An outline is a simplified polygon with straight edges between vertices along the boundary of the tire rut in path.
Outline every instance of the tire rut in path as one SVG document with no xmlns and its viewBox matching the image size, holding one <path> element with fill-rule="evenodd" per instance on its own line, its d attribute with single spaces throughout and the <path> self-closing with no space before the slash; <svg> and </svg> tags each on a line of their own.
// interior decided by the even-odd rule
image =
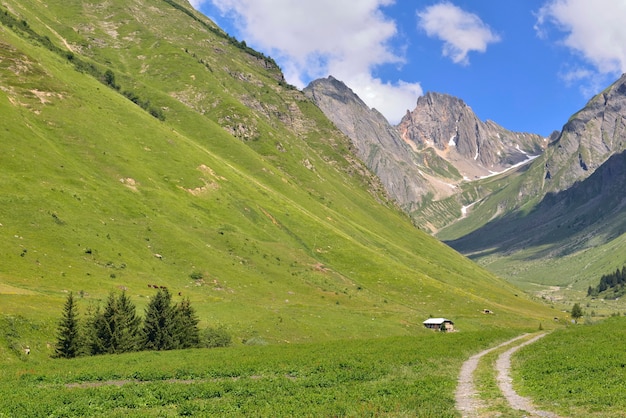
<svg viewBox="0 0 626 418">
<path fill-rule="evenodd" d="M 456 409 L 461 413 L 463 418 L 473 418 L 479 416 L 479 410 L 484 407 L 483 403 L 478 397 L 474 382 L 473 375 L 481 358 L 489 353 L 525 337 L 528 334 L 524 334 L 507 341 L 497 346 L 482 351 L 466 360 L 463 364 L 459 375 L 457 389 L 455 395 Z"/>
<path fill-rule="evenodd" d="M 463 363 L 459 376 L 457 389 L 455 394 L 456 408 L 462 415 L 463 418 L 477 418 L 481 416 L 480 412 L 485 406 L 483 401 L 478 398 L 478 394 L 475 387 L 473 375 L 481 358 L 486 355 L 498 349 L 513 343 L 524 338 L 529 334 L 523 334 L 494 347 L 484 350 L 477 354 L 471 357 Z M 496 366 L 498 386 L 512 409 L 523 410 L 534 416 L 553 418 L 558 418 L 558 415 L 546 411 L 542 411 L 535 408 L 530 399 L 522 397 L 515 392 L 512 386 L 512 380 L 509 373 L 510 367 L 510 359 L 512 354 L 521 348 L 536 341 L 540 338 L 546 335 L 546 332 L 531 339 L 508 350 L 499 356 L 496 362 Z"/>
<path fill-rule="evenodd" d="M 560 418 L 557 414 L 547 411 L 540 410 L 535 407 L 531 399 L 519 395 L 514 389 L 512 383 L 512 379 L 510 375 L 511 357 L 515 352 L 524 347 L 535 342 L 548 334 L 542 333 L 523 343 L 511 348 L 499 356 L 496 362 L 497 380 L 498 386 L 509 404 L 511 408 L 528 412 L 530 416 L 534 416 L 550 418 Z"/>
</svg>

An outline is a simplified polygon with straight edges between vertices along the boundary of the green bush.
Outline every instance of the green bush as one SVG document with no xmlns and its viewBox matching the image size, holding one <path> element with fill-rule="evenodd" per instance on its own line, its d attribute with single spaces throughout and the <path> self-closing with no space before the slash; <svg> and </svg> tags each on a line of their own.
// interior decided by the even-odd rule
<svg viewBox="0 0 626 418">
<path fill-rule="evenodd" d="M 204 332 L 202 345 L 207 348 L 222 347 L 226 347 L 231 345 L 232 341 L 230 334 L 226 331 L 225 327 L 222 326 L 217 328 L 207 328 Z"/>
</svg>

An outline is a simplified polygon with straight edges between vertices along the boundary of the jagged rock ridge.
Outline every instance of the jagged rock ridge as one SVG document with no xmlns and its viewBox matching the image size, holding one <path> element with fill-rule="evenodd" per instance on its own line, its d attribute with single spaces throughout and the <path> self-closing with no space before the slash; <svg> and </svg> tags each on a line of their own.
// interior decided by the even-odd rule
<svg viewBox="0 0 626 418">
<path fill-rule="evenodd" d="M 429 92 L 418 99 L 416 108 L 412 111 L 408 111 L 399 124 L 398 129 L 403 139 L 419 149 L 431 147 L 441 156 L 452 163 L 466 178 L 471 179 L 502 171 L 516 164 L 542 153 L 547 141 L 541 135 L 511 132 L 492 121 L 481 122 L 471 108 L 460 99 L 446 94 Z"/>
<path fill-rule="evenodd" d="M 545 191 L 560 191 L 571 187 L 575 182 L 580 181 L 590 176 L 593 172 L 613 155 L 626 149 L 626 75 L 622 75 L 615 83 L 589 101 L 585 107 L 574 115 L 570 119 L 564 126 L 559 136 L 551 145 L 546 154 L 545 169 Z"/>
<path fill-rule="evenodd" d="M 412 151 L 410 147 L 400 136 L 399 132 L 389 124 L 383 115 L 374 109 L 370 109 L 353 91 L 342 82 L 332 77 L 316 80 L 304 89 L 304 93 L 316 103 L 341 131 L 351 139 L 356 149 L 357 156 L 380 178 L 388 193 L 408 212 L 414 210 L 422 200 L 423 196 L 430 193 L 436 196 L 450 196 L 453 191 L 452 184 L 441 187 L 428 178 L 433 174 L 419 161 L 424 158 Z M 452 173 L 451 177 L 458 179 L 458 173 Z M 439 165 L 445 165 L 444 161 L 439 161 Z"/>
<path fill-rule="evenodd" d="M 415 223 L 429 230 L 434 231 L 464 216 L 463 207 L 467 202 L 461 197 L 464 186 L 469 181 L 504 171 L 518 164 L 530 161 L 542 152 L 548 140 L 538 135 L 510 132 L 492 121 L 482 122 L 462 100 L 445 94 L 429 93 L 418 99 L 416 108 L 406 114 L 398 126 L 391 126 L 379 112 L 370 108 L 345 84 L 332 77 L 313 81 L 304 91 L 339 129 L 351 139 L 357 154 L 380 179 L 390 196 L 398 202 L 403 209 L 413 217 Z"/>
</svg>

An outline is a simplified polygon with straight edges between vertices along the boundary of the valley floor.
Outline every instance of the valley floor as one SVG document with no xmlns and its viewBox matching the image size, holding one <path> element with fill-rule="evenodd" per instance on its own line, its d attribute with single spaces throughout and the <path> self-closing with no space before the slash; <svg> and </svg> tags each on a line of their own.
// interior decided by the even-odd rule
<svg viewBox="0 0 626 418">
<path fill-rule="evenodd" d="M 8 344 L 0 344 L 0 417 L 61 416 L 120 417 L 173 416 L 346 416 L 482 417 L 593 417 L 612 418 L 623 417 L 626 406 L 623 389 L 626 378 L 626 352 L 622 349 L 626 335 L 626 318 L 619 316 L 591 325 L 571 325 L 548 332 L 533 332 L 517 335 L 525 330 L 499 329 L 451 333 L 423 332 L 416 336 L 337 341 L 290 345 L 240 346 L 225 348 L 132 353 L 70 359 L 52 359 L 40 350 L 18 353 Z"/>
</svg>

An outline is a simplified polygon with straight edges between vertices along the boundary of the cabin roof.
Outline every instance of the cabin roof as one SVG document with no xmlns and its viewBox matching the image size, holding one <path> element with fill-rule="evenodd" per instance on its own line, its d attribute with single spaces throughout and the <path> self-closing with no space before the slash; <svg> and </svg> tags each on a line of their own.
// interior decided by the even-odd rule
<svg viewBox="0 0 626 418">
<path fill-rule="evenodd" d="M 443 323 L 448 322 L 453 324 L 453 321 L 450 320 L 445 318 L 429 318 L 422 323 L 425 325 L 431 325 L 429 324 L 436 325 L 440 325 Z"/>
</svg>

